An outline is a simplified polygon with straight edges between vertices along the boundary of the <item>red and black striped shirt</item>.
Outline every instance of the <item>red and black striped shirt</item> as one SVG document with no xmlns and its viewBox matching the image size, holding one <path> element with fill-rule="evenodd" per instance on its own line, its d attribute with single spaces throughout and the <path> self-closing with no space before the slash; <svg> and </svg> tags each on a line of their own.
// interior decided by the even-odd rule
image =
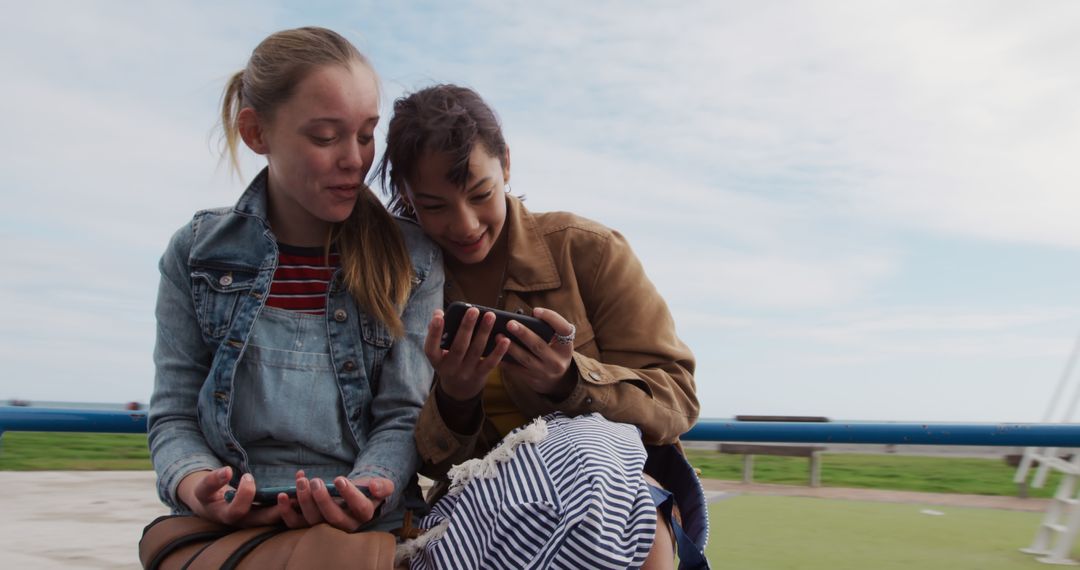
<svg viewBox="0 0 1080 570">
<path fill-rule="evenodd" d="M 267 301 L 268 306 L 311 314 L 325 314 L 326 297 L 330 281 L 340 262 L 338 253 L 332 249 L 328 258 L 323 247 L 299 247 L 278 243 L 279 258 Z"/>
</svg>

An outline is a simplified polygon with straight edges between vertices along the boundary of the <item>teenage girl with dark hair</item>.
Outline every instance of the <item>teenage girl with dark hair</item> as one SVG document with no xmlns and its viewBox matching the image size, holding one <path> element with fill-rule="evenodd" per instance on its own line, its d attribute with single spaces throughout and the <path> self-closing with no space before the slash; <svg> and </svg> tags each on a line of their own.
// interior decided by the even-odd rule
<svg viewBox="0 0 1080 570">
<path fill-rule="evenodd" d="M 397 100 L 388 130 L 387 149 L 377 172 L 390 195 L 392 211 L 417 220 L 427 235 L 442 248 L 447 278 L 446 302 L 464 301 L 537 317 L 553 327 L 556 336 L 548 343 L 522 325 L 508 325 L 522 346 L 499 334 L 489 357 L 481 354 L 494 325 L 493 315 L 470 307 L 449 350 L 440 348 L 445 316 L 438 310 L 429 323 L 425 351 L 436 372 L 436 384 L 421 413 L 415 434 L 425 473 L 450 489 L 420 525 L 434 528 L 411 546 L 413 568 L 446 567 L 584 568 L 671 567 L 673 538 L 666 525 L 671 504 L 657 484 L 681 491 L 680 506 L 698 516 L 692 533 L 697 541 L 680 554 L 684 564 L 698 560 L 706 533 L 700 487 L 677 447 L 678 438 L 695 423 L 699 409 L 693 378 L 694 357 L 677 335 L 670 312 L 622 234 L 571 213 L 532 213 L 509 190 L 511 156 L 495 114 L 473 90 L 451 85 L 437 85 Z"/>
</svg>

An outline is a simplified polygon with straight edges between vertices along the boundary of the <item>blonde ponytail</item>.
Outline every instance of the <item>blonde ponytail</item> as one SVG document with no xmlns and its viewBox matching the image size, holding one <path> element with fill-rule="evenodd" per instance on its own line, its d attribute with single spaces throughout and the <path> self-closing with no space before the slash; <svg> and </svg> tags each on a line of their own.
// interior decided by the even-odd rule
<svg viewBox="0 0 1080 570">
<path fill-rule="evenodd" d="M 237 117 L 242 106 L 243 98 L 243 70 L 233 74 L 227 84 L 222 97 L 221 124 L 223 135 L 223 158 L 228 157 L 231 170 L 236 174 L 240 174 L 239 162 L 237 157 L 238 151 L 239 131 Z"/>
</svg>

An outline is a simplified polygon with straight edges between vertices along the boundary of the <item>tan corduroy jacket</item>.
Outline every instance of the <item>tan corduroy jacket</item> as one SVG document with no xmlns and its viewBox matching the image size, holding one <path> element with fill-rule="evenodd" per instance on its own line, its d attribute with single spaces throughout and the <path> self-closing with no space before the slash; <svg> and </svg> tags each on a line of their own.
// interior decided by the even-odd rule
<svg viewBox="0 0 1080 570">
<path fill-rule="evenodd" d="M 678 338 L 668 307 L 644 272 L 643 267 L 622 235 L 600 224 L 566 212 L 529 213 L 518 199 L 507 195 L 507 218 L 509 258 L 500 309 L 529 314 L 535 306 L 553 309 L 577 327 L 573 358 L 578 374 L 577 385 L 567 398 L 558 402 L 534 392 L 503 369 L 506 392 L 527 419 L 557 411 L 575 415 L 597 411 L 609 420 L 634 424 L 642 430 L 645 444 L 672 444 L 695 424 L 699 411 L 693 375 L 695 360 L 688 347 Z M 454 433 L 442 420 L 434 388 L 423 406 L 416 428 L 416 441 L 423 463 L 422 474 L 441 480 L 452 465 L 483 455 L 497 443 L 500 435 L 484 420 L 475 434 Z M 461 290 L 447 277 L 446 302 L 463 300 Z"/>
</svg>

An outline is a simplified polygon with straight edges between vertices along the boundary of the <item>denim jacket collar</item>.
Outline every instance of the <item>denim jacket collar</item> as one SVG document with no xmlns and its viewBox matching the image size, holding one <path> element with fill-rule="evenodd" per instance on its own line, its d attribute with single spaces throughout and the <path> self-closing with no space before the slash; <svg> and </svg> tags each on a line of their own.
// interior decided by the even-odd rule
<svg viewBox="0 0 1080 570">
<path fill-rule="evenodd" d="M 233 210 L 238 214 L 256 218 L 269 228 L 268 215 L 268 167 L 264 167 L 254 178 L 241 196 Z"/>
<path fill-rule="evenodd" d="M 277 249 L 274 237 L 267 220 L 268 199 L 267 192 L 267 169 L 263 169 L 250 184 L 232 209 L 237 216 L 231 218 L 215 216 L 211 210 L 197 215 L 194 225 L 198 239 L 193 244 L 188 262 L 192 265 L 242 270 L 255 271 L 276 266 Z"/>
</svg>

